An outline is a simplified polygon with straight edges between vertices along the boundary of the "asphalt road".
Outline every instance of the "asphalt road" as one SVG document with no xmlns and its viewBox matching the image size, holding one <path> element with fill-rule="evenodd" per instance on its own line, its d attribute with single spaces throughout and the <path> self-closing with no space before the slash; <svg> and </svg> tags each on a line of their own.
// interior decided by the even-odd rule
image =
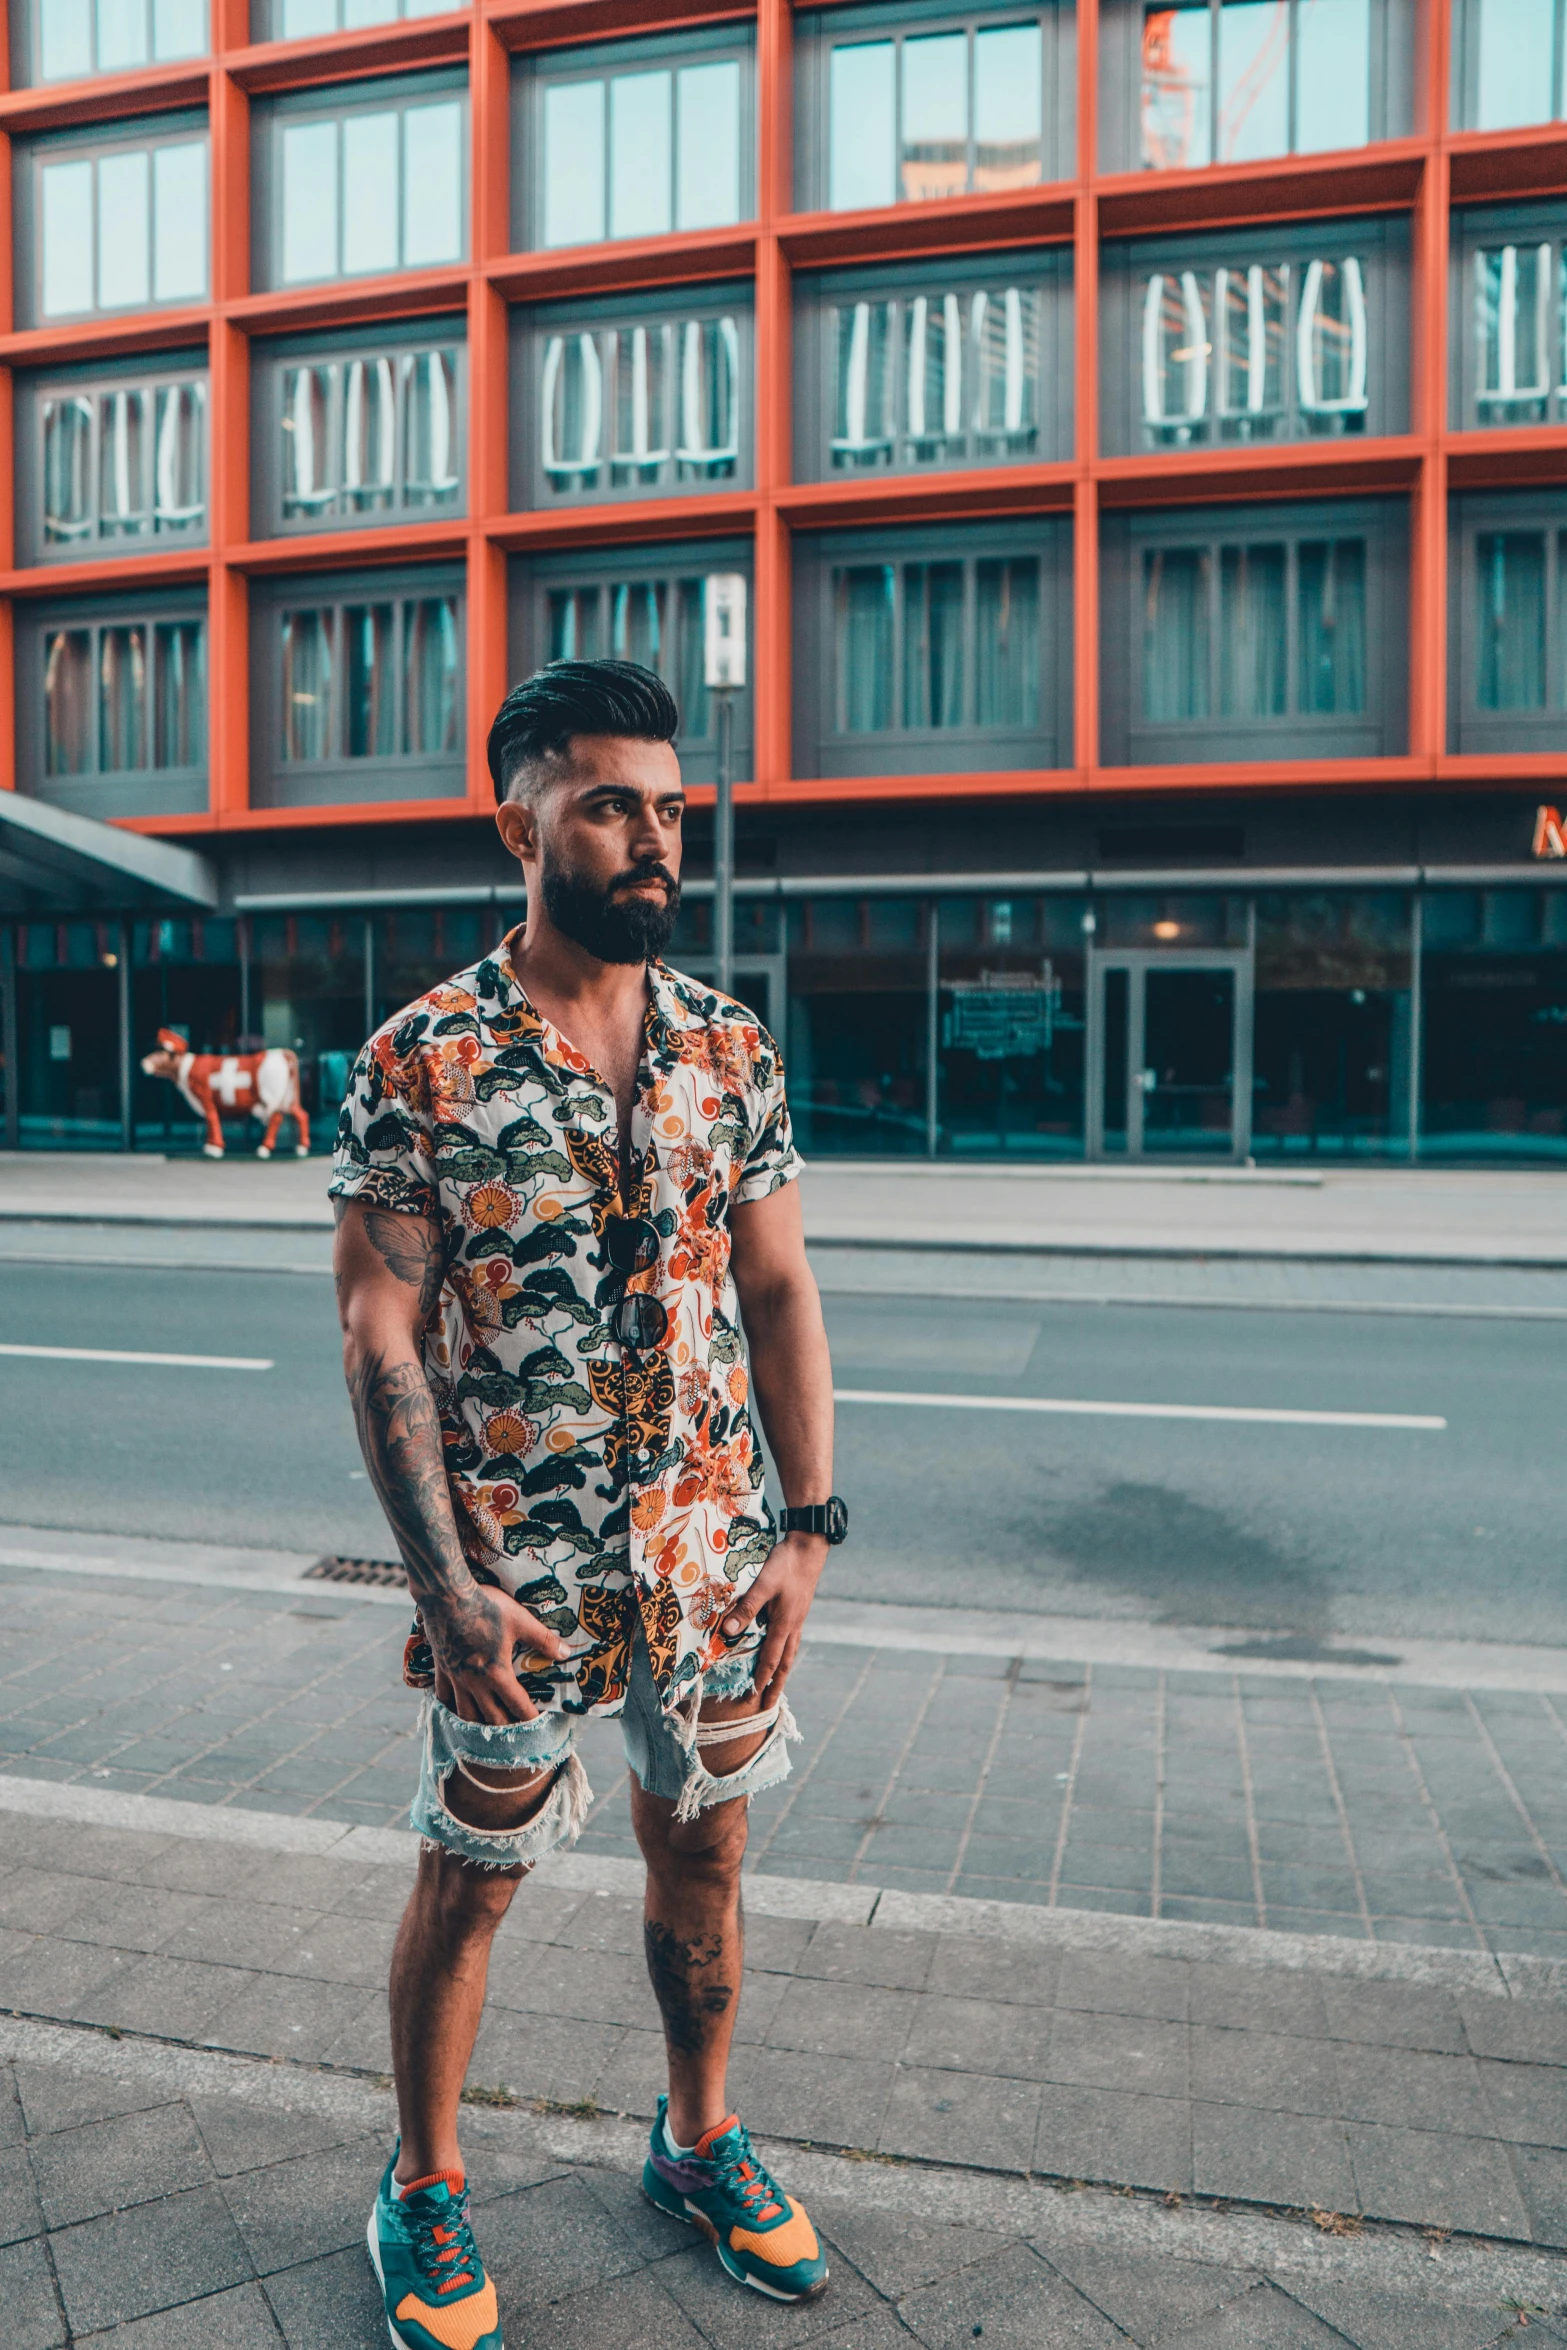
<svg viewBox="0 0 1567 2350">
<path fill-rule="evenodd" d="M 1559 1462 L 1567 1396 L 1562 1323 L 944 1299 L 920 1294 L 921 1264 L 908 1259 L 908 1295 L 827 1298 L 839 1388 L 892 1393 L 1442 1417 L 1443 1429 L 1082 1415 L 844 1402 L 837 1483 L 852 1505 L 853 1538 L 831 1563 L 826 1588 L 844 1597 L 1237 1625 L 1307 1636 L 1424 1634 L 1567 1643 Z M 330 1286 L 321 1274 L 0 1262 L 0 1344 L 268 1358 L 267 1372 L 0 1355 L 0 1521 L 385 1556 L 389 1542 L 359 1464 L 342 1389 Z"/>
</svg>

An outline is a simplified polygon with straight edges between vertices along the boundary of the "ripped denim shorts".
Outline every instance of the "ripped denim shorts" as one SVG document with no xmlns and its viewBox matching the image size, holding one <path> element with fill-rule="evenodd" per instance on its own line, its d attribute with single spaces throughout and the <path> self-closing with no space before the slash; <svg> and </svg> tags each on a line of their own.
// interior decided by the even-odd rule
<svg viewBox="0 0 1567 2350">
<path fill-rule="evenodd" d="M 477 1865 L 515 1869 L 577 1840 L 593 1797 L 575 1743 L 581 1716 L 551 1708 L 528 1721 L 494 1725 L 463 1719 L 429 1693 L 422 1704 L 420 1778 L 410 1822 L 427 1848 L 443 1849 Z M 773 1710 L 732 1724 L 700 1724 L 696 1717 L 701 1698 L 736 1699 L 752 1692 L 754 1652 L 725 1659 L 708 1669 L 691 1701 L 672 1716 L 661 1708 L 643 1635 L 638 1629 L 621 1723 L 626 1761 L 646 1792 L 676 1803 L 676 1820 L 687 1821 L 716 1804 L 762 1792 L 790 1775 L 787 1742 L 800 1736 L 786 1697 Z M 457 1818 L 443 1799 L 446 1781 L 470 1765 L 492 1773 L 556 1771 L 555 1781 L 541 1809 L 515 1830 L 486 1831 Z M 702 1754 L 765 1726 L 769 1733 L 753 1758 L 732 1773 L 712 1774 Z"/>
</svg>

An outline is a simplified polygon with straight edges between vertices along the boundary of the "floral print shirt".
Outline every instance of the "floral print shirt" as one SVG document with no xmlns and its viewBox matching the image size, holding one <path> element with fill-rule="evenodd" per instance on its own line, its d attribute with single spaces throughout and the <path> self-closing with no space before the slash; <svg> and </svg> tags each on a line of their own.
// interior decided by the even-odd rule
<svg viewBox="0 0 1567 2350">
<path fill-rule="evenodd" d="M 617 1109 L 610 1086 L 523 994 L 506 940 L 495 953 L 413 1003 L 377 1030 L 357 1059 L 336 1138 L 332 1196 L 440 1219 L 448 1271 L 424 1341 L 424 1367 L 443 1425 L 449 1485 L 465 1554 L 476 1577 L 506 1587 L 572 1645 L 567 1660 L 521 1677 L 537 1703 L 583 1714 L 621 1710 L 639 1615 L 662 1701 L 673 1708 L 726 1648 L 718 1628 L 733 1599 L 758 1575 L 777 1538 L 747 1405 L 748 1379 L 729 1255 L 731 1206 L 765 1197 L 799 1175 L 776 1044 L 738 1003 L 655 964 L 630 1139 L 630 1196 L 622 1199 Z M 606 1317 L 630 1286 L 662 1299 L 669 1325 L 660 1345 L 634 1357 L 612 1339 Z M 602 1251 L 606 1217 L 647 1217 L 661 1238 L 657 1264 L 626 1281 Z"/>
</svg>

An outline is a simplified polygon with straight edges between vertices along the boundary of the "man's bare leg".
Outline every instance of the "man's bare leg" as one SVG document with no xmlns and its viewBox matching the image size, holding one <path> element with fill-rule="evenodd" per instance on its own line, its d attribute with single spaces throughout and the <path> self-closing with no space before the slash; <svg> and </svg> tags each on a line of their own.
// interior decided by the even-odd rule
<svg viewBox="0 0 1567 2350">
<path fill-rule="evenodd" d="M 679 2145 L 689 2146 L 728 2114 L 726 2078 L 740 1995 L 743 1960 L 740 1872 L 749 1830 L 744 1799 L 715 1805 L 690 1822 L 676 1823 L 674 1802 L 647 1794 L 633 1776 L 631 1786 L 633 1825 L 648 1868 L 644 1933 L 649 1973 L 663 2019 L 669 2070 L 669 2127 Z M 708 1768 L 721 1777 L 741 1768 L 765 1742 L 766 1731 L 712 1750 Z M 755 1694 L 737 1700 L 711 1701 L 700 1710 L 703 1722 L 733 1720 L 760 1709 Z"/>
<path fill-rule="evenodd" d="M 389 1989 L 393 2059 L 402 2137 L 395 2175 L 401 2184 L 464 2167 L 457 2136 L 459 2103 L 482 2016 L 491 1943 L 527 1869 L 492 1869 L 465 1862 L 449 1851 L 420 1853 L 416 1882 L 394 1946 Z M 522 1827 L 547 1798 L 556 1773 L 548 1771 L 527 1776 L 485 1777 L 484 1788 L 454 1773 L 443 1790 L 447 1807 L 471 1825 L 490 1830 Z"/>
</svg>

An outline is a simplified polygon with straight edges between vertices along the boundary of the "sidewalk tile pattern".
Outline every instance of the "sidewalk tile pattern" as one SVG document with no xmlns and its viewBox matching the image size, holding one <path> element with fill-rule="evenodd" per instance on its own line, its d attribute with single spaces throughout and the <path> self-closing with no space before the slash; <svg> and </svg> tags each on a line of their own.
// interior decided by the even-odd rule
<svg viewBox="0 0 1567 2350">
<path fill-rule="evenodd" d="M 806 1648 L 793 1691 L 807 1733 L 791 1781 L 755 1802 L 751 1863 L 764 1871 L 902 1889 L 1425 1945 L 1567 1958 L 1567 1705 L 1557 1697 L 1224 1672 L 1177 1673 L 821 1645 Z M 0 1572 L 9 1624 L 0 1677 L 0 1770 L 204 1803 L 383 1825 L 403 1823 L 415 1776 L 411 1702 L 397 1675 L 404 1624 L 395 1611 L 324 1591 L 272 1595 Z M 618 1730 L 590 1722 L 582 1747 L 599 1799 L 584 1840 L 591 1851 L 633 1852 Z M 196 1918 L 193 1943 L 169 1945 L 170 1957 L 204 1954 Z"/>
</svg>

